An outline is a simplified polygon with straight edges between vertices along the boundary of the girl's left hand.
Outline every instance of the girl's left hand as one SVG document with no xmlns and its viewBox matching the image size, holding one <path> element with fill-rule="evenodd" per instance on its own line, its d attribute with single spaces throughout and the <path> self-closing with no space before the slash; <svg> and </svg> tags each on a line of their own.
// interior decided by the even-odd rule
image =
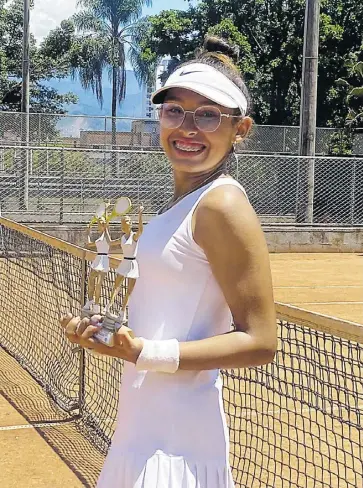
<svg viewBox="0 0 363 488">
<path fill-rule="evenodd" d="M 119 331 L 115 334 L 115 344 L 112 348 L 96 341 L 93 337 L 95 333 L 99 331 L 102 327 L 97 325 L 101 319 L 101 316 L 95 315 L 90 319 L 86 318 L 81 320 L 80 317 L 74 317 L 71 313 L 65 316 L 61 317 L 60 322 L 67 338 L 71 342 L 77 344 L 85 348 L 91 349 L 100 354 L 122 359 L 135 364 L 143 348 L 143 341 L 139 338 L 133 338 L 126 327 L 121 327 Z"/>
</svg>

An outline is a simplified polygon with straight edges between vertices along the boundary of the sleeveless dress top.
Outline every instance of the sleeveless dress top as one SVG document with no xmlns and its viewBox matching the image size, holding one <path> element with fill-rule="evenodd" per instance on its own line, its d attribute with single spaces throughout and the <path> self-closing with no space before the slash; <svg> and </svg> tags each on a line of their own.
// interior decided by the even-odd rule
<svg viewBox="0 0 363 488">
<path fill-rule="evenodd" d="M 139 267 L 136 258 L 138 250 L 138 246 L 139 242 L 134 240 L 134 235 L 135 233 L 131 231 L 129 236 L 122 235 L 121 240 L 121 246 L 123 253 L 123 258 L 120 264 L 116 270 L 116 273 L 125 277 L 130 278 L 137 279 L 139 276 Z"/>
<path fill-rule="evenodd" d="M 222 384 L 218 370 L 204 371 L 178 371 L 174 374 L 147 372 L 138 372 L 133 364 L 125 362 L 119 404 L 117 424 L 111 447 L 96 488 L 235 488 L 229 461 L 229 434 L 223 409 Z M 223 294 L 213 275 L 203 250 L 195 243 L 192 233 L 192 215 L 197 205 L 206 193 L 220 185 L 234 185 L 246 192 L 233 178 L 221 177 L 188 195 L 169 210 L 153 218 L 146 227 L 140 239 L 138 253 L 140 276 L 136 283 L 129 305 L 129 326 L 136 335 L 153 340 L 163 340 L 175 338 L 182 342 L 198 340 L 225 333 L 231 330 L 232 316 Z"/>
<path fill-rule="evenodd" d="M 96 247 L 98 255 L 97 256 L 91 265 L 91 268 L 97 271 L 103 272 L 107 273 L 110 269 L 109 257 L 108 255 L 110 247 L 104 232 L 95 242 Z"/>
</svg>

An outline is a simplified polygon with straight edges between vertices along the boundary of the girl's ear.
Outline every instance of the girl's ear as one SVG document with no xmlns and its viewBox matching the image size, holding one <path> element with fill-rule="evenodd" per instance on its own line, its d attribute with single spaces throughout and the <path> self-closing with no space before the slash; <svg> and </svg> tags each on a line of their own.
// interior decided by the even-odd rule
<svg viewBox="0 0 363 488">
<path fill-rule="evenodd" d="M 244 117 L 239 123 L 235 140 L 236 143 L 241 143 L 248 135 L 252 127 L 253 123 L 253 122 L 252 118 L 248 117 Z"/>
</svg>

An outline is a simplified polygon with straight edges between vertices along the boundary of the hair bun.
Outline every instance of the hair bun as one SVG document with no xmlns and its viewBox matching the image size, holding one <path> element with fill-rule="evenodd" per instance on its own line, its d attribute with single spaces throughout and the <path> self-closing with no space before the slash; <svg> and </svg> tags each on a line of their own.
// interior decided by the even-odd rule
<svg viewBox="0 0 363 488">
<path fill-rule="evenodd" d="M 236 62 L 239 60 L 240 51 L 238 46 L 229 44 L 227 40 L 216 36 L 206 36 L 204 43 L 204 48 L 205 52 L 216 53 L 220 53 L 228 56 Z"/>
</svg>

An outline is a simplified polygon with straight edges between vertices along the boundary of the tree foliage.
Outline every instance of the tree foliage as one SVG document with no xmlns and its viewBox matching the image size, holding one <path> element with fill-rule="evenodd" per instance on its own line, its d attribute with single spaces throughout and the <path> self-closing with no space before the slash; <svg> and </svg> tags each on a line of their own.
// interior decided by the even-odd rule
<svg viewBox="0 0 363 488">
<path fill-rule="evenodd" d="M 13 0 L 10 4 L 6 4 L 5 0 L 0 0 L 0 106 L 2 110 L 11 111 L 20 111 L 21 97 L 22 55 L 23 31 L 23 0 Z M 57 77 L 65 77 L 69 72 L 69 68 L 57 60 L 63 56 L 58 45 L 54 42 L 52 57 L 46 48 L 47 41 L 38 47 L 32 35 L 30 39 L 30 111 L 35 112 L 64 113 L 64 104 L 75 102 L 76 98 L 71 94 L 60 95 L 56 90 L 44 85 L 44 81 Z"/>
<path fill-rule="evenodd" d="M 305 7 L 305 0 L 204 0 L 194 6 L 190 3 L 187 11 L 181 12 L 173 10 L 165 11 L 158 15 L 149 17 L 141 40 L 143 56 L 155 64 L 164 56 L 170 56 L 173 65 L 191 57 L 195 48 L 201 45 L 206 34 L 211 33 L 222 35 L 239 46 L 241 51 L 240 67 L 243 72 L 251 92 L 254 103 L 254 116 L 257 123 L 264 124 L 291 124 L 295 125 L 299 123 Z M 345 88 L 336 85 L 336 79 L 345 77 L 349 70 L 346 64 L 353 52 L 358 50 L 362 43 L 363 7 L 361 0 L 322 0 L 320 26 L 319 82 L 318 93 L 318 126 L 333 126 L 345 119 L 347 113 Z"/>
<path fill-rule="evenodd" d="M 349 110 L 347 118 L 347 124 L 350 128 L 363 127 L 363 49 L 362 52 L 355 55 L 355 59 L 347 63 L 349 70 L 349 81 L 341 79 L 337 80 L 337 84 L 342 85 L 349 91 L 346 99 Z"/>
<path fill-rule="evenodd" d="M 340 78 L 336 81 L 336 85 L 340 90 L 344 90 L 346 94 L 346 110 L 349 110 L 344 122 L 346 126 L 340 131 L 334 134 L 330 142 L 329 154 L 334 155 L 352 155 L 353 151 L 354 134 L 357 129 L 363 127 L 363 48 L 360 52 L 352 53 L 350 59 L 345 63 L 348 70 L 348 77 L 344 79 Z"/>
<path fill-rule="evenodd" d="M 138 21 L 141 16 L 143 5 L 151 6 L 151 0 L 79 0 L 78 4 L 83 8 L 71 18 L 77 32 L 69 46 L 68 59 L 74 76 L 78 76 L 82 85 L 86 89 L 92 89 L 102 107 L 103 101 L 103 77 L 106 70 L 112 85 L 112 116 L 116 118 L 117 104 L 124 100 L 126 92 L 126 59 L 128 54 L 134 66 L 137 74 L 144 68 L 139 56 L 139 45 L 135 40 L 138 35 L 139 27 Z M 142 76 L 146 77 L 146 70 Z M 139 63 L 135 62 L 136 58 Z"/>
</svg>

